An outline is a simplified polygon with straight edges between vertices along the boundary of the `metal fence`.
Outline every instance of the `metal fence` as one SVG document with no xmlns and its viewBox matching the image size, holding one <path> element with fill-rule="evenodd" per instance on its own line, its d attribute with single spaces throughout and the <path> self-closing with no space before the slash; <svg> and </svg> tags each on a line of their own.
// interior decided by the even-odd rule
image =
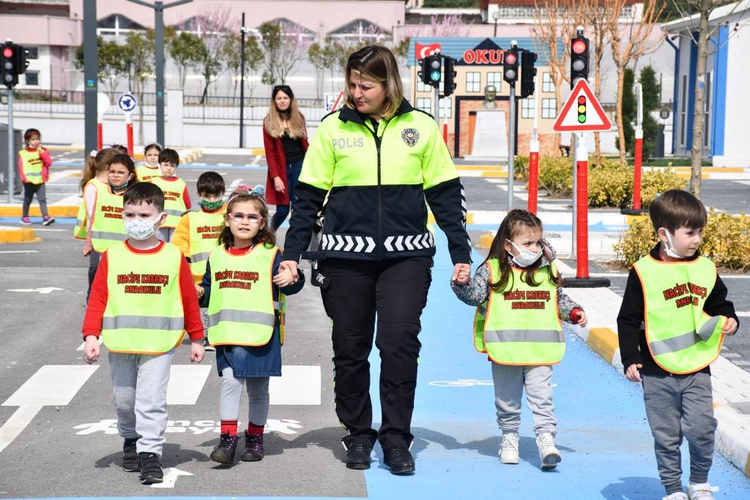
<svg viewBox="0 0 750 500">
<path fill-rule="evenodd" d="M 15 90 L 14 95 L 14 112 L 24 112 L 50 115 L 73 115 L 84 116 L 84 91 L 22 90 Z M 239 122 L 241 101 L 240 97 L 220 96 L 183 95 L 183 119 L 198 120 L 205 122 Z M 244 121 L 261 121 L 268 112 L 269 98 L 244 98 Z M 297 99 L 298 106 L 309 122 L 319 121 L 326 113 L 322 100 L 314 99 Z M 144 93 L 136 96 L 145 117 L 156 117 L 156 93 Z M 104 116 L 119 115 L 117 100 L 122 92 L 102 92 L 110 97 L 110 106 Z M 0 92 L 0 115 L 7 114 L 7 95 Z M 165 94 L 165 107 L 169 104 Z"/>
</svg>

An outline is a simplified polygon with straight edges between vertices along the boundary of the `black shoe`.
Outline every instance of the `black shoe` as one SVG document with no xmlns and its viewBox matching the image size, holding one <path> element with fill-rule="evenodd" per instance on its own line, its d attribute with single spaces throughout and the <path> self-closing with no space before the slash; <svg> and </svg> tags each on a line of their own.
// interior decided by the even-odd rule
<svg viewBox="0 0 750 500">
<path fill-rule="evenodd" d="M 346 464 L 347 468 L 357 470 L 364 470 L 370 468 L 371 460 L 371 451 L 372 449 L 370 445 L 359 443 L 350 445 L 347 449 L 346 458 Z"/>
<path fill-rule="evenodd" d="M 148 453 L 144 452 L 139 454 L 140 462 L 140 482 L 147 485 L 163 482 L 163 472 L 159 456 L 153 453 Z"/>
<path fill-rule="evenodd" d="M 239 435 L 232 435 L 228 433 L 221 435 L 219 444 L 215 447 L 210 455 L 210 459 L 216 462 L 224 464 L 233 464 L 235 454 L 239 439 Z"/>
<path fill-rule="evenodd" d="M 384 451 L 384 462 L 391 470 L 391 474 L 401 475 L 414 473 L 415 469 L 415 462 L 410 452 L 406 447 L 400 446 L 394 446 Z"/>
<path fill-rule="evenodd" d="M 259 461 L 264 458 L 264 451 L 263 434 L 252 434 L 245 431 L 245 449 L 241 457 L 241 460 L 250 462 Z"/>
<path fill-rule="evenodd" d="M 125 439 L 123 447 L 123 469 L 127 472 L 140 472 L 140 459 L 136 449 L 136 445 L 138 438 L 132 439 Z"/>
<path fill-rule="evenodd" d="M 211 345 L 206 337 L 203 341 L 203 346 L 205 351 L 214 351 L 217 349 L 212 345 Z"/>
</svg>

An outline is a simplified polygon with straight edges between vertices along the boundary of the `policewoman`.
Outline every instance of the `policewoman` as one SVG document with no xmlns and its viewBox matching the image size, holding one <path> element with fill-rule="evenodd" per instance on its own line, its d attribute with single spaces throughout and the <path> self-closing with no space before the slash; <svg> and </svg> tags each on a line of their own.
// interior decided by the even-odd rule
<svg viewBox="0 0 750 500">
<path fill-rule="evenodd" d="M 368 46 L 350 55 L 345 69 L 346 105 L 323 118 L 307 152 L 297 188 L 297 199 L 285 240 L 284 265 L 296 272 L 298 261 L 307 247 L 316 218 L 327 199 L 319 250 L 322 258 L 318 267 L 319 274 L 313 279 L 321 287 L 324 306 L 333 323 L 335 401 L 337 416 L 349 434 L 343 438 L 348 469 L 369 469 L 371 449 L 378 440 L 384 451 L 384 462 L 394 474 L 412 474 L 416 468 L 409 448 L 413 439 L 411 428 L 420 346 L 420 316 L 426 302 L 435 251 L 434 236 L 427 227 L 427 204 L 446 237 L 454 266 L 453 279 L 467 280 L 470 272 L 470 242 L 465 229 L 465 198 L 458 174 L 433 117 L 412 107 L 404 97 L 396 60 L 387 47 Z M 369 356 L 373 343 L 377 315 L 377 345 L 381 360 L 380 397 L 382 412 L 380 430 L 372 429 Z"/>
</svg>

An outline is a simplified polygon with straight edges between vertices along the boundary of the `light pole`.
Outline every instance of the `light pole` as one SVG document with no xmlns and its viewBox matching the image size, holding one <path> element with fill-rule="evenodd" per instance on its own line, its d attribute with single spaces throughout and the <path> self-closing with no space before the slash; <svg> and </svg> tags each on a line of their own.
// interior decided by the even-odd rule
<svg viewBox="0 0 750 500">
<path fill-rule="evenodd" d="M 156 1 L 152 4 L 139 0 L 128 0 L 128 1 L 154 9 L 155 15 L 155 79 L 156 101 L 156 142 L 165 146 L 165 131 L 164 92 L 164 26 L 163 13 L 164 9 L 191 2 L 193 0 L 177 0 L 166 5 L 161 1 Z"/>
<path fill-rule="evenodd" d="M 492 15 L 492 16 L 494 20 L 494 28 L 493 37 L 497 37 L 497 23 L 500 16 L 499 10 L 495 10 Z"/>
</svg>

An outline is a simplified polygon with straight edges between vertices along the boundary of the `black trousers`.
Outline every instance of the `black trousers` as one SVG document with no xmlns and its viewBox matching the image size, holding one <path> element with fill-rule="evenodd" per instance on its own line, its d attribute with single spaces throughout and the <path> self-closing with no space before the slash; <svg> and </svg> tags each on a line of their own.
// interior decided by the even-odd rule
<svg viewBox="0 0 750 500">
<path fill-rule="evenodd" d="M 338 418 L 349 433 L 343 440 L 347 447 L 360 443 L 373 446 L 377 438 L 384 450 L 398 445 L 408 447 L 414 439 L 410 428 L 414 405 L 418 360 L 421 344 L 417 336 L 421 329 L 420 316 L 425 305 L 431 279 L 432 257 L 417 257 L 373 262 L 339 259 L 327 259 L 320 262 L 319 271 L 331 281 L 322 291 L 323 302 L 328 315 L 333 321 L 332 339 L 334 354 L 335 405 Z M 370 397 L 370 366 L 368 359 L 374 340 L 381 357 L 380 383 L 380 396 L 382 419 L 379 431 L 372 429 L 372 403 Z M 375 337 L 375 323 L 377 317 L 377 336 Z"/>
<path fill-rule="evenodd" d="M 29 216 L 29 210 L 35 194 L 39 203 L 41 212 L 43 216 L 47 216 L 48 214 L 46 199 L 46 186 L 44 183 L 40 184 L 23 183 L 24 193 L 24 197 L 22 207 L 22 215 L 24 218 Z"/>
</svg>

